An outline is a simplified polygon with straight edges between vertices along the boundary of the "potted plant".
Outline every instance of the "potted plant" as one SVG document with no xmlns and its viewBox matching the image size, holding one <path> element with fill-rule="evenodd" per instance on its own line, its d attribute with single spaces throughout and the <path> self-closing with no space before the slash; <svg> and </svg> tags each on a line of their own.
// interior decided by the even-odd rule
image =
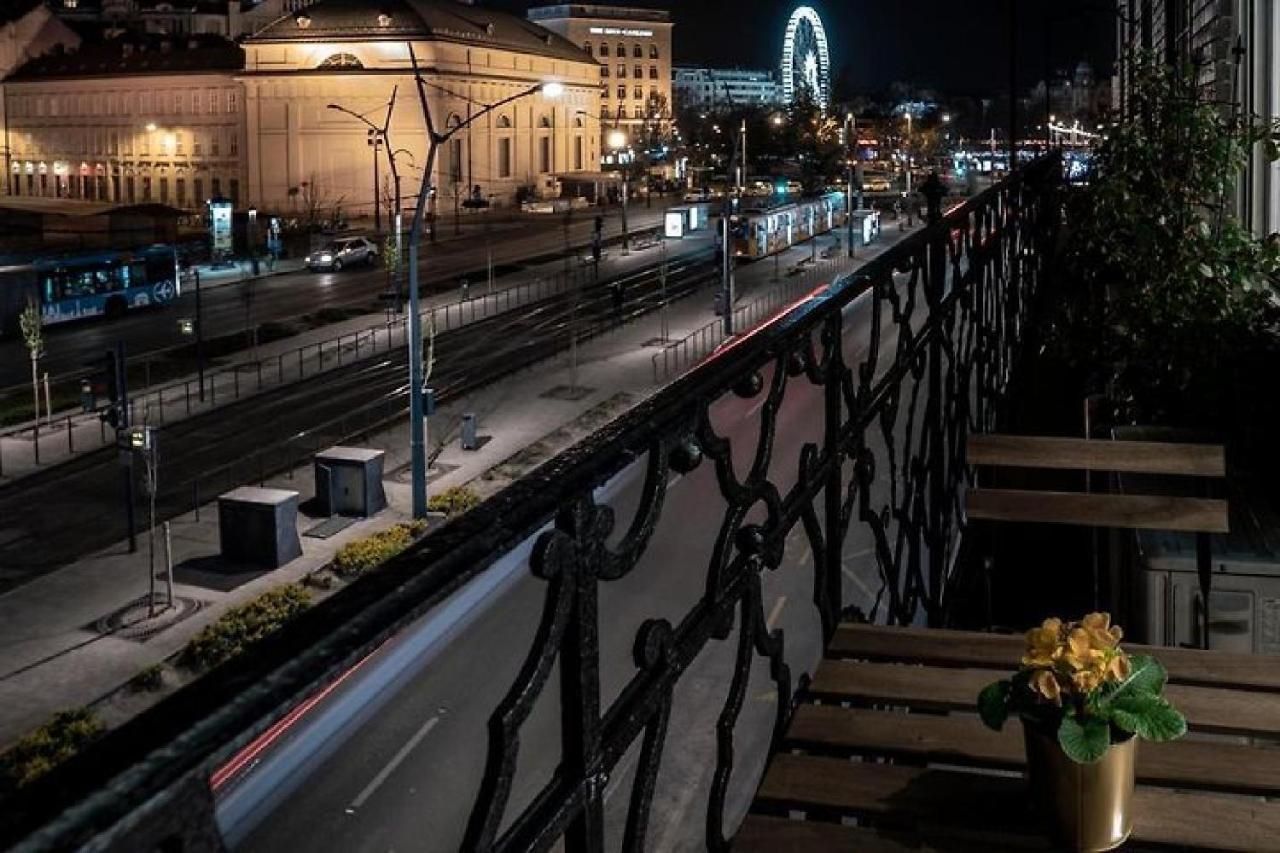
<svg viewBox="0 0 1280 853">
<path fill-rule="evenodd" d="M 1077 851 L 1106 851 L 1121 845 L 1131 832 L 1136 740 L 1169 741 L 1184 735 L 1187 721 L 1162 695 L 1167 673 L 1153 657 L 1127 654 L 1119 645 L 1123 634 L 1106 613 L 1091 613 L 1074 623 L 1051 617 L 1026 633 L 1026 651 L 1015 676 L 988 685 L 979 695 L 978 706 L 983 723 L 998 732 L 1012 713 L 1023 722 L 1029 785 L 1033 800 L 1054 823 L 1060 841 Z"/>
</svg>

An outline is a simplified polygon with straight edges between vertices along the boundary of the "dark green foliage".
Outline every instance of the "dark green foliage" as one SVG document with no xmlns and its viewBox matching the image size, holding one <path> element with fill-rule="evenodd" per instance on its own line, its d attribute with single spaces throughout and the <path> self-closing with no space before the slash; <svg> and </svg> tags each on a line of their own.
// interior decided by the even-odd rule
<svg viewBox="0 0 1280 853">
<path fill-rule="evenodd" d="M 266 592 L 244 605 L 231 609 L 216 621 L 206 627 L 188 643 L 179 656 L 179 663 L 193 670 L 202 670 L 211 668 L 235 656 L 278 629 L 309 606 L 311 602 L 311 594 L 298 584 L 288 584 Z"/>
</svg>

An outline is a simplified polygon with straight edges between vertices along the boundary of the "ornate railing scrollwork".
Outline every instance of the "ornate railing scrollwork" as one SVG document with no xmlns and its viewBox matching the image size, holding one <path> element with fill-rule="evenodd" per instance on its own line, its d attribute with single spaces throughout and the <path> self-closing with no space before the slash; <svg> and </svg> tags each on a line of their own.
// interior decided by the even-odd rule
<svg viewBox="0 0 1280 853">
<path fill-rule="evenodd" d="M 752 788 L 763 757 L 738 751 L 754 664 L 768 670 L 764 709 L 775 743 L 816 660 L 798 659 L 799 635 L 772 625 L 763 594 L 781 579 L 805 578 L 804 607 L 812 606 L 819 648 L 849 611 L 885 622 L 945 624 L 951 614 L 956 550 L 964 527 L 961 494 L 971 474 L 964 455 L 966 435 L 996 426 L 1056 229 L 1059 164 L 1047 158 L 988 190 L 720 352 L 576 447 L 465 516 L 424 539 L 420 546 L 341 595 L 203 685 L 209 703 L 172 703 L 163 732 L 132 726 L 133 764 L 118 742 L 77 783 L 87 803 L 55 820 L 56 796 L 40 838 L 64 848 L 95 839 L 123 850 L 148 813 L 182 807 L 164 793 L 176 780 L 203 777 L 306 695 L 534 536 L 530 565 L 542 605 L 519 670 L 489 717 L 482 780 L 467 823 L 464 850 L 522 853 L 562 844 L 567 853 L 599 853 L 613 836 L 627 852 L 647 849 L 654 802 L 671 741 L 688 733 L 675 724 L 681 680 L 716 648 L 729 660 L 722 697 L 704 703 L 714 748 L 701 823 L 707 849 L 724 850 L 737 815 L 730 795 L 736 772 Z M 601 606 L 612 589 L 636 580 L 655 542 L 681 526 L 680 512 L 706 511 L 707 499 L 688 482 L 714 492 L 713 522 L 681 532 L 704 540 L 706 564 L 681 560 L 681 574 L 694 573 L 692 602 L 682 614 L 646 612 L 627 645 L 631 670 L 602 669 Z M 525 727 L 543 695 L 558 698 L 559 761 L 509 815 Z M 599 491 L 625 471 L 639 472 L 639 497 L 626 530 L 615 536 L 615 512 Z M 605 792 L 629 750 L 636 756 L 620 832 L 607 827 Z M 83 790 L 93 773 L 132 780 L 129 794 Z M 169 848 L 205 837 L 175 833 Z"/>
</svg>

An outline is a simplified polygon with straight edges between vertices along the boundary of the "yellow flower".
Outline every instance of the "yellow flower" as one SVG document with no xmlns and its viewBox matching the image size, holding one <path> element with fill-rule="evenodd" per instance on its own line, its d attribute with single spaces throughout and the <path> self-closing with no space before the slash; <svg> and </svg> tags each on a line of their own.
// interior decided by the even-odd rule
<svg viewBox="0 0 1280 853">
<path fill-rule="evenodd" d="M 1123 632 L 1119 626 L 1110 626 L 1110 613 L 1096 612 L 1084 616 L 1081 621 L 1082 628 L 1087 631 L 1094 646 L 1101 649 L 1116 647 L 1122 638 Z"/>
<path fill-rule="evenodd" d="M 1122 681 L 1129 676 L 1132 670 L 1131 661 L 1127 654 L 1120 653 L 1112 657 L 1108 665 L 1108 672 L 1115 681 Z"/>
<path fill-rule="evenodd" d="M 1051 670 L 1039 670 L 1032 677 L 1031 684 L 1034 690 L 1042 696 L 1056 705 L 1061 704 L 1061 689 L 1057 679 Z"/>
<path fill-rule="evenodd" d="M 1023 667 L 1036 667 L 1051 666 L 1061 653 L 1060 645 L 1061 641 L 1062 623 L 1059 618 L 1047 618 L 1040 627 L 1029 630 L 1026 634 L 1027 649 L 1022 659 Z"/>
<path fill-rule="evenodd" d="M 1072 674 L 1072 681 L 1076 690 L 1081 693 L 1089 693 L 1098 688 L 1103 682 L 1103 674 L 1095 669 L 1083 669 Z"/>
<path fill-rule="evenodd" d="M 1067 650 L 1063 656 L 1067 663 L 1075 670 L 1085 670 L 1095 667 L 1105 659 L 1106 652 L 1094 647 L 1092 636 L 1089 631 L 1083 628 L 1073 628 L 1068 636 L 1067 645 Z"/>
</svg>

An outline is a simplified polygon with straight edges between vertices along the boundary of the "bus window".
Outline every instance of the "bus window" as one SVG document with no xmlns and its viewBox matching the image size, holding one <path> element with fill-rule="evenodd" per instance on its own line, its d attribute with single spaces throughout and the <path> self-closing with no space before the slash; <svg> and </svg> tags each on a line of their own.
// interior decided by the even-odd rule
<svg viewBox="0 0 1280 853">
<path fill-rule="evenodd" d="M 175 277 L 175 262 L 172 254 L 164 253 L 148 254 L 145 259 L 146 269 L 145 283 L 153 285 L 162 281 L 173 281 Z M 141 286 L 141 282 L 135 282 L 135 286 Z"/>
</svg>

